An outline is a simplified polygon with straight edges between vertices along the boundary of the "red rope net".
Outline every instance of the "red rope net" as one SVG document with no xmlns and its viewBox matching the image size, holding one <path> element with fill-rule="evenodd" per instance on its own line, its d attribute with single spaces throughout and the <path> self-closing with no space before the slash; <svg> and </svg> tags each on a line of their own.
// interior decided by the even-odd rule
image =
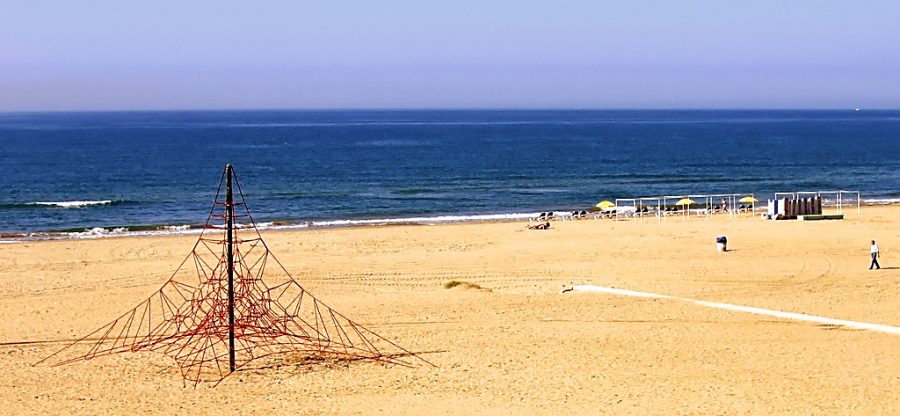
<svg viewBox="0 0 900 416">
<path fill-rule="evenodd" d="M 257 230 L 236 177 L 234 179 L 237 191 L 232 206 L 220 199 L 227 172 L 227 167 L 201 235 L 190 253 L 158 291 L 132 309 L 107 324 L 41 361 L 55 360 L 52 365 L 61 365 L 118 353 L 151 351 L 163 353 L 175 360 L 186 384 L 219 383 L 231 373 L 231 352 L 229 336 L 233 330 L 234 348 L 234 366 L 237 370 L 253 360 L 269 355 L 294 352 L 325 359 L 352 360 L 369 360 L 405 366 L 429 362 L 344 316 L 313 296 L 301 286 L 271 252 Z M 227 278 L 227 228 L 225 224 L 231 207 L 240 207 L 241 213 L 235 213 L 232 241 L 234 324 L 230 324 Z"/>
</svg>

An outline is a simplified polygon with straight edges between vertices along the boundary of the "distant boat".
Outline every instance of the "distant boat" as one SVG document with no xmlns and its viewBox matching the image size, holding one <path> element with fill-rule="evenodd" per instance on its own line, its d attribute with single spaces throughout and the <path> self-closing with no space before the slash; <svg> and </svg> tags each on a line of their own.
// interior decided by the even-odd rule
<svg viewBox="0 0 900 416">
<path fill-rule="evenodd" d="M 854 112 L 855 111 L 860 111 L 860 108 L 855 108 Z"/>
</svg>

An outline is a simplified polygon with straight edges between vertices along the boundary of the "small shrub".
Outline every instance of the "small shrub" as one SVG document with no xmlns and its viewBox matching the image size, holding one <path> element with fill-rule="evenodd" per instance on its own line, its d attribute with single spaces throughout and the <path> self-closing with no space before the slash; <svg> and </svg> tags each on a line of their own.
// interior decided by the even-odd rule
<svg viewBox="0 0 900 416">
<path fill-rule="evenodd" d="M 483 289 L 479 285 L 466 282 L 464 281 L 452 280 L 444 283 L 443 287 L 446 289 L 451 289 L 459 286 L 466 289 Z"/>
</svg>

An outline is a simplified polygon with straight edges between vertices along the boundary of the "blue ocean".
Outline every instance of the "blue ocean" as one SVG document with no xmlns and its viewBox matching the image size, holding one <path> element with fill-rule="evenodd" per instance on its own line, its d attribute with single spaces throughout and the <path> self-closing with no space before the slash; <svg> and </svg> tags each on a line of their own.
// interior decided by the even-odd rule
<svg viewBox="0 0 900 416">
<path fill-rule="evenodd" d="M 900 111 L 399 111 L 197 111 L 184 112 L 0 113 L 0 232 L 8 237 L 186 230 L 205 221 L 225 163 L 233 163 L 246 198 L 257 222 L 273 226 L 458 221 L 525 216 L 539 211 L 587 209 L 601 199 L 706 193 L 755 193 L 763 199 L 778 191 L 859 190 L 867 203 L 887 203 L 900 199 Z"/>
</svg>

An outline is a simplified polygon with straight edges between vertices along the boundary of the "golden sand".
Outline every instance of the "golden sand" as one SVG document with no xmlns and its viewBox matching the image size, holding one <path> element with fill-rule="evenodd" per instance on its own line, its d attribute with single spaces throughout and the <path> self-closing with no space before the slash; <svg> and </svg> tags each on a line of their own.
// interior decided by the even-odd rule
<svg viewBox="0 0 900 416">
<path fill-rule="evenodd" d="M 173 361 L 154 353 L 116 355 L 58 367 L 30 365 L 62 347 L 63 343 L 97 329 L 154 292 L 186 256 L 197 236 L 138 237 L 0 244 L 0 407 L 4 414 L 544 414 L 900 414 L 900 336 L 707 308 L 677 300 L 636 298 L 597 293 L 558 293 L 563 284 L 591 284 L 900 327 L 900 207 L 864 207 L 861 218 L 850 212 L 844 221 L 774 222 L 754 218 L 670 219 L 664 223 L 599 220 L 557 221 L 546 231 L 527 230 L 522 222 L 420 226 L 371 227 L 262 233 L 271 249 L 308 290 L 344 314 L 415 351 L 438 366 L 407 368 L 369 363 L 310 368 L 285 360 L 234 374 L 217 387 L 185 388 Z M 883 249 L 882 271 L 867 271 L 871 238 Z M 713 238 L 728 235 L 730 252 L 717 254 Z M 443 288 L 452 279 L 482 287 Z"/>
</svg>

